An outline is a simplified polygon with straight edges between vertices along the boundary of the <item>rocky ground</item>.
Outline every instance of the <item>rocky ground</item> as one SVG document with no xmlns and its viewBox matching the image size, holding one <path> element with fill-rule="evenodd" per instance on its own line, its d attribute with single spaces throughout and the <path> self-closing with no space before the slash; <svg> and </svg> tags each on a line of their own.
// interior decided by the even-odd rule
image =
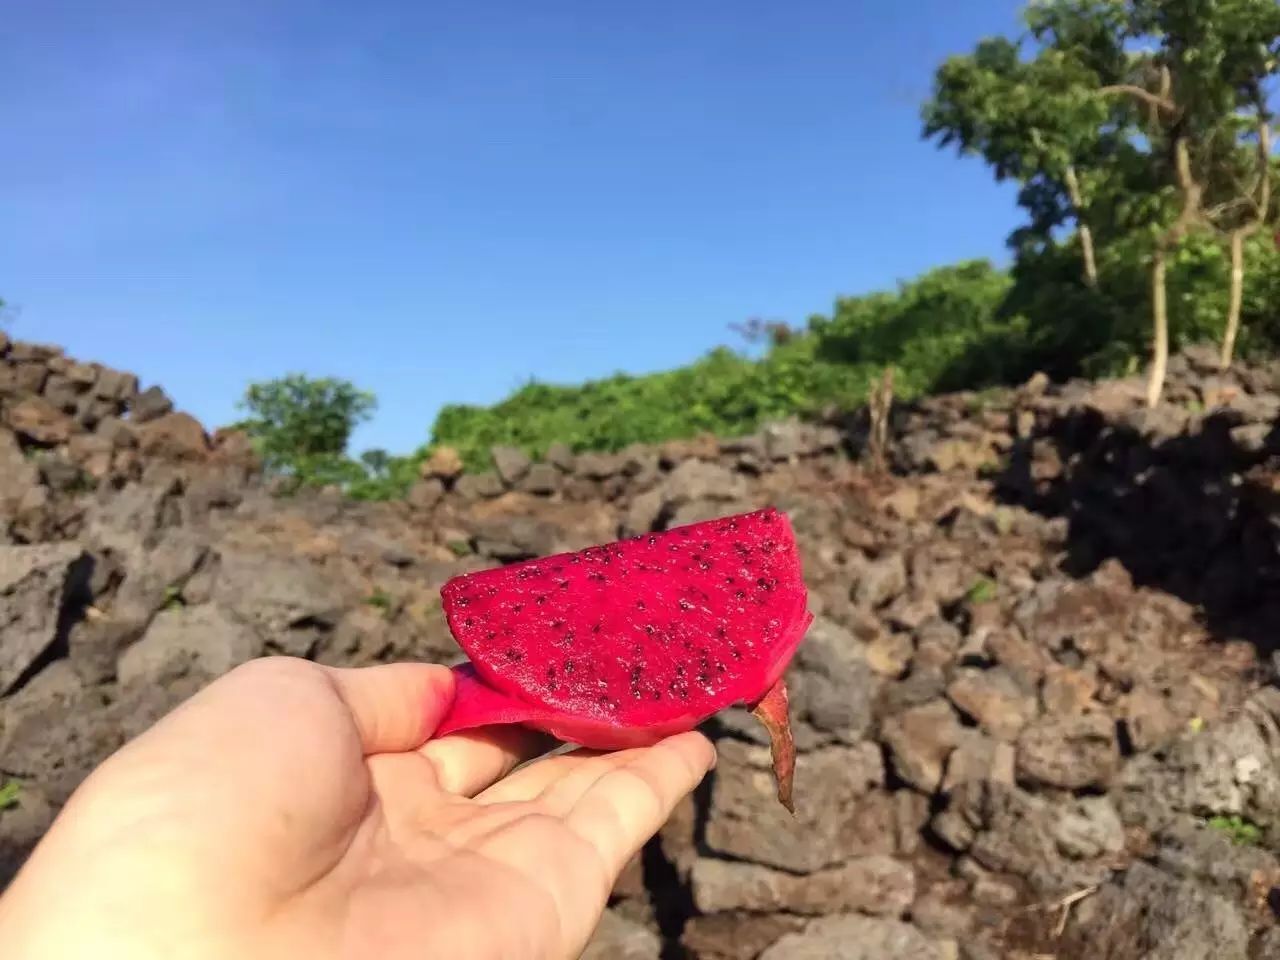
<svg viewBox="0 0 1280 960">
<path fill-rule="evenodd" d="M 352 504 L 329 492 L 281 498 L 257 477 L 243 436 L 209 436 L 156 388 L 141 392 L 135 378 L 32 345 L 0 341 L 0 771 L 17 794 L 0 813 L 0 877 L 9 877 L 88 768 L 209 679 L 252 657 L 275 651 L 341 664 L 458 657 L 439 610 L 438 585 L 458 572 L 772 503 L 792 514 L 818 619 L 790 674 L 800 747 L 794 820 L 775 803 L 763 737 L 746 715 L 732 711 L 713 723 L 722 762 L 625 875 L 588 958 L 732 960 L 1070 958 L 1187 960 L 1280 958 L 1280 689 L 1273 655 L 1280 642 L 1280 384 L 1276 368 L 1218 373 L 1205 351 L 1175 357 L 1167 403 L 1144 411 L 1138 382 L 1029 383 L 1017 391 L 946 396 L 893 411 L 889 472 L 864 471 L 865 411 L 817 425 L 776 424 L 749 438 L 689 441 L 601 456 L 554 449 L 538 464 L 511 450 L 495 450 L 493 472 L 467 475 L 446 451 L 435 456 L 405 503 Z"/>
</svg>

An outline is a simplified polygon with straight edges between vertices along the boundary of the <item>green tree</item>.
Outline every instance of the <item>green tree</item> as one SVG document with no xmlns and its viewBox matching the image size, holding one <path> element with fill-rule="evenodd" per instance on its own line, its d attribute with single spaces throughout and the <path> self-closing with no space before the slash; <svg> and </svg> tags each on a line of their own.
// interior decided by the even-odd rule
<svg viewBox="0 0 1280 960">
<path fill-rule="evenodd" d="M 392 457 L 386 450 L 379 448 L 372 448 L 362 452 L 359 457 L 360 461 L 373 477 L 379 478 L 386 475 L 392 462 Z"/>
<path fill-rule="evenodd" d="M 1018 235 L 1020 255 L 1041 256 L 1053 243 L 1053 230 L 1074 220 L 1085 260 L 1086 282 L 1095 284 L 1103 269 L 1089 258 L 1099 236 L 1115 244 L 1127 262 L 1131 251 L 1144 250 L 1148 265 L 1147 299 L 1151 318 L 1151 360 L 1147 401 L 1154 405 L 1161 395 L 1170 345 L 1169 268 L 1187 271 L 1199 254 L 1183 252 L 1189 238 L 1205 233 L 1226 237 L 1233 263 L 1223 325 L 1224 361 L 1230 361 L 1245 297 L 1243 264 L 1246 242 L 1270 217 L 1270 111 L 1264 93 L 1275 74 L 1280 38 L 1280 6 L 1273 0 L 1041 0 L 1026 8 L 1026 38 L 983 41 L 973 55 L 951 59 L 939 70 L 933 100 L 925 107 L 925 133 L 984 157 L 999 178 L 1015 176 L 1025 185 L 1020 197 L 1031 221 Z"/>
<path fill-rule="evenodd" d="M 340 482 L 364 471 L 344 457 L 350 437 L 356 426 L 368 419 L 376 408 L 376 399 L 373 394 L 359 389 L 348 381 L 334 378 L 310 378 L 301 374 L 291 374 L 282 378 L 250 384 L 239 406 L 250 415 L 238 424 L 253 440 L 269 472 L 294 475 L 302 482 Z"/>
<path fill-rule="evenodd" d="M 1031 217 L 1032 234 L 1020 231 L 1011 239 L 1048 238 L 1055 228 L 1074 221 L 1079 239 L 1084 283 L 1095 287 L 1098 279 L 1094 233 L 1090 213 L 1091 185 L 1116 152 L 1130 148 L 1121 130 L 1107 129 L 1108 106 L 1088 91 L 1097 84 L 1097 73 L 1084 61 L 1050 48 L 1039 50 L 1033 58 L 1023 57 L 1019 42 L 1000 37 L 983 40 L 972 54 L 949 58 L 936 73 L 934 96 L 923 108 L 924 133 L 944 146 L 955 145 L 962 154 L 979 154 L 991 166 L 997 180 L 1014 179 L 1023 185 L 1018 199 Z"/>
</svg>

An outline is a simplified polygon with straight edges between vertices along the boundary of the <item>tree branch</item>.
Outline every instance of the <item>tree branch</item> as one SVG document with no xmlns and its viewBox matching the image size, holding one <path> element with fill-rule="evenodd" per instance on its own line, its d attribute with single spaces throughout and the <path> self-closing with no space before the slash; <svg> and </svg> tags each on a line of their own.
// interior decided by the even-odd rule
<svg viewBox="0 0 1280 960">
<path fill-rule="evenodd" d="M 1175 116 L 1178 112 L 1177 106 L 1172 100 L 1154 93 L 1142 87 L 1131 84 L 1108 85 L 1098 89 L 1098 93 L 1105 95 L 1113 95 L 1117 94 L 1132 96 L 1164 112 Z"/>
</svg>

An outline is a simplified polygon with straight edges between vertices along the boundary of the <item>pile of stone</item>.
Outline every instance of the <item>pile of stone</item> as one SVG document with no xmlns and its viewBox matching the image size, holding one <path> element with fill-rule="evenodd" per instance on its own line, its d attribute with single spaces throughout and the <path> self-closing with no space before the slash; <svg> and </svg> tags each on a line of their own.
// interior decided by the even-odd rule
<svg viewBox="0 0 1280 960">
<path fill-rule="evenodd" d="M 158 385 L 142 390 L 136 375 L 68 358 L 58 346 L 12 341 L 0 331 L 0 511 L 10 517 L 9 536 L 29 543 L 75 533 L 75 507 L 58 495 L 79 492 L 102 484 L 115 488 L 140 478 L 149 463 L 178 463 L 235 467 L 251 474 L 253 455 L 243 435 L 232 431 L 211 438 L 191 415 L 174 411 L 172 401 Z"/>
<path fill-rule="evenodd" d="M 172 413 L 138 421 L 136 392 L 89 428 L 59 404 L 68 437 L 34 436 L 9 393 L 0 434 L 68 519 L 34 532 L 9 505 L 0 516 L 0 772 L 18 784 L 18 803 L 0 813 L 0 871 L 13 869 L 81 778 L 106 754 L 209 679 L 261 653 L 285 653 L 337 664 L 459 657 L 439 610 L 438 586 L 457 573 L 774 503 L 793 518 L 817 620 L 790 673 L 799 754 L 795 819 L 773 799 L 764 734 L 743 711 L 728 711 L 709 726 L 722 758 L 714 774 L 622 877 L 588 957 L 799 960 L 817 957 L 926 960 L 1069 957 L 1253 960 L 1280 954 L 1280 690 L 1272 657 L 1280 640 L 1280 384 L 1271 368 L 1222 371 L 1194 350 L 1173 362 L 1168 403 L 1146 411 L 1138 382 L 1029 383 L 1016 390 L 944 396 L 894 408 L 888 473 L 861 467 L 865 413 L 820 424 L 774 423 L 752 438 L 700 439 L 598 455 L 553 448 L 537 463 L 512 449 L 494 449 L 492 470 L 468 474 L 450 451 L 438 450 L 405 503 L 350 503 L 332 490 L 279 498 L 245 472 L 223 469 L 218 444 L 202 439 L 198 458 L 173 458 L 137 441 L 141 465 L 84 485 L 50 485 L 46 463 L 114 417 L 136 436 Z"/>
</svg>

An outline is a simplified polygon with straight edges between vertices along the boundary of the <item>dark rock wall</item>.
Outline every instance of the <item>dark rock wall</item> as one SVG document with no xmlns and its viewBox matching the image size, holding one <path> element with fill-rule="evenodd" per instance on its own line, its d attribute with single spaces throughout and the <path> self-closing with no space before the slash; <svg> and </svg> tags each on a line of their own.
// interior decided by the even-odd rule
<svg viewBox="0 0 1280 960">
<path fill-rule="evenodd" d="M 685 441 L 598 455 L 552 449 L 541 463 L 511 449 L 494 450 L 492 471 L 467 475 L 449 450 L 437 451 L 404 503 L 355 504 L 327 491 L 280 498 L 257 475 L 242 436 L 213 437 L 132 376 L 72 361 L 53 349 L 6 343 L 0 351 L 0 772 L 19 783 L 18 803 L 0 814 L 0 873 L 12 871 L 86 771 L 201 684 L 243 661 L 272 651 L 343 664 L 458 657 L 439 610 L 438 587 L 456 573 L 773 503 L 793 517 L 818 618 L 790 673 L 798 739 L 797 816 L 789 818 L 773 799 L 766 742 L 747 716 L 732 710 L 710 724 L 722 757 L 716 772 L 625 874 L 589 956 L 649 958 L 953 957 L 1246 958 L 1273 955 L 1280 880 L 1280 702 L 1272 657 L 1280 640 L 1280 404 L 1274 370 L 1217 371 L 1197 350 L 1175 359 L 1166 405 L 1145 411 L 1137 382 L 1029 383 L 1017 391 L 940 397 L 894 410 L 890 474 L 861 469 L 865 413 L 822 424 L 774 423 L 753 437 Z"/>
</svg>

